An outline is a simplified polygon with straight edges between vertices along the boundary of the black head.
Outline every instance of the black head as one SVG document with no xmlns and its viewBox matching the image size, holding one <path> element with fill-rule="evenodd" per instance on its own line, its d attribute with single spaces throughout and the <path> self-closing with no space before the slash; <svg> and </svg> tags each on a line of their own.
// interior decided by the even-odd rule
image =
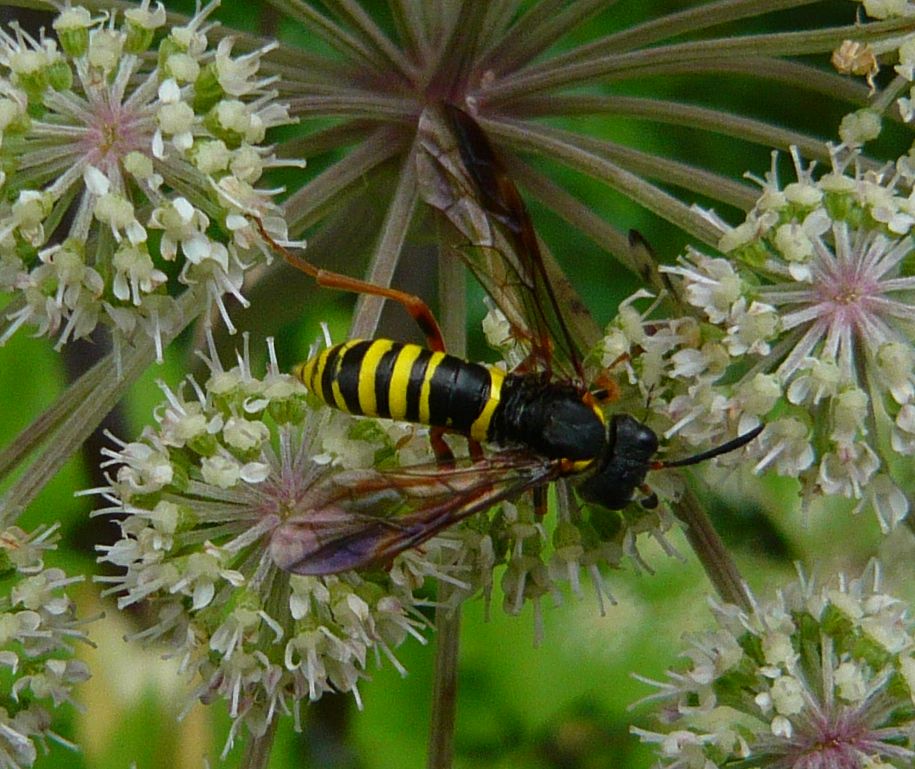
<svg viewBox="0 0 915 769">
<path fill-rule="evenodd" d="M 624 414 L 614 414 L 607 425 L 607 438 L 606 445 L 597 470 L 578 486 L 579 493 L 585 501 L 594 503 L 611 510 L 623 508 L 630 502 L 637 488 L 643 484 L 646 474 L 653 466 L 652 460 L 659 447 L 658 437 L 651 429 L 631 416 Z"/>
<path fill-rule="evenodd" d="M 579 494 L 584 500 L 612 510 L 624 508 L 631 500 L 636 490 L 642 486 L 648 470 L 689 466 L 737 449 L 745 445 L 761 433 L 765 426 L 761 425 L 732 440 L 704 452 L 679 460 L 662 462 L 652 459 L 659 448 L 658 436 L 648 427 L 627 414 L 614 414 L 607 426 L 607 440 L 597 469 L 578 486 Z M 657 497 L 650 493 L 642 505 L 653 508 L 657 503 Z"/>
</svg>

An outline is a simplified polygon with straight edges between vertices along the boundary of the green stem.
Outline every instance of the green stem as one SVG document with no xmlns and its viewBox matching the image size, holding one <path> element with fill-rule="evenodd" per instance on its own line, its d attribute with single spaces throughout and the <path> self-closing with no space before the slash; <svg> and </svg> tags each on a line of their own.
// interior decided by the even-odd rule
<svg viewBox="0 0 915 769">
<path fill-rule="evenodd" d="M 745 582 L 741 576 L 734 561 L 693 491 L 688 487 L 683 497 L 674 508 L 678 517 L 686 526 L 685 532 L 688 542 L 699 559 L 709 579 L 722 599 L 738 606 L 747 611 L 752 609 L 748 596 Z"/>
<path fill-rule="evenodd" d="M 608 4 L 608 0 L 577 0 L 573 3 L 566 3 L 561 0 L 543 0 L 531 8 L 517 23 L 510 27 L 504 36 L 482 62 L 480 70 L 484 71 L 490 69 L 496 72 L 509 72 L 517 70 L 546 51 L 569 31 L 578 27 Z"/>
<path fill-rule="evenodd" d="M 350 58 L 372 71 L 379 70 L 396 74 L 389 67 L 385 56 L 375 47 L 334 23 L 330 18 L 301 0 L 266 0 L 269 4 L 274 6 L 278 11 L 303 25 L 303 27 L 346 58 Z"/>
<path fill-rule="evenodd" d="M 390 286 L 392 282 L 402 248 L 410 227 L 418 195 L 414 149 L 405 156 L 398 175 L 398 183 L 385 219 L 366 280 L 377 285 Z M 360 295 L 351 329 L 351 336 L 355 338 L 369 338 L 374 335 L 379 322 L 384 301 L 381 297 Z"/>
<path fill-rule="evenodd" d="M 522 151 L 531 151 L 553 158 L 580 172 L 604 182 L 709 246 L 716 247 L 721 234 L 716 227 L 681 201 L 640 177 L 601 157 L 557 136 L 556 132 L 544 126 L 525 124 L 518 121 L 485 119 L 480 118 L 480 122 L 490 135 L 501 138 L 508 144 Z"/>
<path fill-rule="evenodd" d="M 96 384 L 90 396 L 73 405 L 71 396 L 64 394 L 72 408 L 53 430 L 45 430 L 45 448 L 0 500 L 0 528 L 10 525 L 36 497 L 102 421 L 133 383 L 156 360 L 156 350 L 153 340 L 143 337 L 121 355 L 122 365 L 120 378 L 116 372 L 115 352 L 110 354 L 79 380 L 81 389 L 86 386 L 85 376 Z M 168 344 L 207 307 L 205 284 L 186 291 L 177 301 L 175 323 L 167 325 L 169 332 L 162 335 L 162 344 Z M 63 407 L 59 400 L 49 411 L 61 411 Z M 45 419 L 48 411 L 38 419 Z"/>
<path fill-rule="evenodd" d="M 881 115 L 885 112 L 892 106 L 902 93 L 908 89 L 910 84 L 904 77 L 897 75 L 893 80 L 868 107 L 874 111 Z"/>
<path fill-rule="evenodd" d="M 325 4 L 332 9 L 339 15 L 347 19 L 353 29 L 357 30 L 365 41 L 386 60 L 388 70 L 392 69 L 406 79 L 410 79 L 414 73 L 414 68 L 401 51 L 375 22 L 362 6 L 353 0 L 325 0 Z"/>
<path fill-rule="evenodd" d="M 289 197 L 283 205 L 291 234 L 298 234 L 325 216 L 339 201 L 337 197 L 345 192 L 348 187 L 382 163 L 405 149 L 402 137 L 389 125 L 376 130 L 370 137 L 340 160 L 312 179 Z"/>
<path fill-rule="evenodd" d="M 449 769 L 453 762 L 461 610 L 459 605 L 451 606 L 452 585 L 439 580 L 435 621 L 436 625 L 436 653 L 434 667 L 434 679 L 427 761 L 427 769 Z M 439 304 L 441 308 L 440 322 L 451 352 L 463 356 L 466 346 L 466 280 L 462 260 L 449 248 L 444 248 L 438 261 L 439 279 Z M 442 234 L 440 242 L 448 237 Z"/>
<path fill-rule="evenodd" d="M 450 769 L 453 763 L 459 643 L 461 612 L 460 607 L 450 608 L 444 605 L 451 590 L 447 583 L 438 582 L 438 606 L 436 610 L 436 653 L 434 667 L 434 679 L 427 761 L 427 769 Z"/>
<path fill-rule="evenodd" d="M 787 149 L 795 145 L 806 158 L 829 161 L 830 157 L 826 146 L 822 139 L 777 125 L 720 110 L 675 101 L 637 97 L 583 94 L 559 95 L 536 96 L 513 103 L 515 114 L 520 117 L 536 117 L 553 114 L 569 116 L 586 115 L 615 116 L 707 131 L 769 148 Z"/>
<path fill-rule="evenodd" d="M 322 95 L 314 88 L 305 89 L 310 95 L 286 99 L 291 114 L 297 117 L 313 118 L 318 117 L 340 117 L 350 119 L 361 118 L 377 122 L 397 120 L 406 125 L 415 120 L 416 105 L 413 101 L 355 89 L 347 89 L 339 85 L 326 87 L 327 95 Z"/>
<path fill-rule="evenodd" d="M 897 34 L 913 25 L 912 18 L 857 26 L 834 27 L 825 29 L 719 38 L 666 45 L 620 54 L 604 55 L 562 66 L 542 66 L 538 72 L 533 68 L 508 76 L 491 87 L 487 92 L 487 98 L 493 102 L 505 101 L 542 91 L 573 88 L 604 81 L 608 77 L 623 72 L 633 75 L 641 68 L 675 62 L 702 67 L 704 62 L 763 57 L 782 57 L 829 52 L 844 40 L 850 38 L 872 40 Z"/>
<path fill-rule="evenodd" d="M 59 396 L 55 402 L 21 432 L 0 454 L 0 479 L 4 479 L 15 470 L 31 451 L 40 446 L 78 405 L 90 397 L 104 381 L 112 376 L 110 359 L 105 359 L 100 361 L 76 380 Z"/>
<path fill-rule="evenodd" d="M 264 734 L 250 739 L 246 745 L 244 754 L 238 769 L 267 769 L 275 737 L 278 718 L 274 717 L 269 722 Z"/>
<path fill-rule="evenodd" d="M 712 27 L 750 17 L 756 17 L 776 11 L 815 3 L 821 0 L 721 0 L 717 2 L 708 2 L 680 12 L 668 13 L 576 48 L 550 60 L 562 65 L 590 59 L 598 56 L 646 47 L 666 39 L 695 33 Z"/>
</svg>

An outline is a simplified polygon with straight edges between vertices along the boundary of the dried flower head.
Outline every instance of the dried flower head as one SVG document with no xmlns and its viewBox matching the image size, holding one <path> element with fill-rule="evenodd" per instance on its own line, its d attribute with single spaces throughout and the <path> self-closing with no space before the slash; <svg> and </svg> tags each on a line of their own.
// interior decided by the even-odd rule
<svg viewBox="0 0 915 769">
<path fill-rule="evenodd" d="M 755 602 L 748 613 L 732 605 L 712 603 L 718 629 L 691 637 L 684 669 L 670 672 L 666 682 L 647 681 L 660 690 L 647 699 L 660 702 L 664 732 L 633 729 L 643 741 L 656 744 L 664 766 L 681 769 L 741 766 L 780 769 L 882 769 L 910 767 L 915 756 L 915 627 L 904 603 L 882 591 L 879 567 L 873 562 L 859 579 L 838 578 L 831 584 L 819 585 L 816 580 L 803 577 L 778 594 L 774 602 Z"/>
<path fill-rule="evenodd" d="M 241 289 L 243 274 L 255 261 L 253 233 L 243 213 L 258 211 L 279 234 L 285 233 L 271 200 L 272 192 L 254 188 L 264 169 L 277 164 L 270 148 L 263 145 L 266 129 L 291 121 L 271 86 L 273 78 L 257 78 L 261 56 L 273 46 L 233 57 L 233 37 L 223 37 L 214 51 L 209 45 L 207 17 L 219 2 L 211 2 L 186 24 L 164 31 L 166 11 L 144 0 L 138 7 L 95 17 L 81 6 L 64 7 L 53 24 L 57 40 L 43 33 L 36 39 L 15 25 L 0 31 L 0 288 L 15 295 L 0 327 L 0 343 L 26 323 L 38 334 L 56 337 L 58 346 L 91 333 L 100 322 L 113 329 L 116 342 L 140 333 L 157 341 L 172 322 L 173 297 L 184 286 L 202 283 L 228 323 L 222 296 L 231 294 L 244 304 Z"/>
<path fill-rule="evenodd" d="M 52 729 L 53 710 L 66 703 L 73 704 L 72 691 L 74 686 L 89 678 L 86 664 L 73 658 L 73 642 L 86 640 L 72 602 L 66 594 L 67 587 L 82 578 L 69 578 L 61 569 L 45 567 L 44 554 L 55 547 L 55 527 L 38 529 L 30 535 L 16 526 L 0 531 L 0 666 L 4 671 L 3 680 L 10 683 L 0 694 L 0 768 L 5 769 L 23 769 L 34 765 L 40 747 L 50 740 L 74 747 Z"/>
</svg>

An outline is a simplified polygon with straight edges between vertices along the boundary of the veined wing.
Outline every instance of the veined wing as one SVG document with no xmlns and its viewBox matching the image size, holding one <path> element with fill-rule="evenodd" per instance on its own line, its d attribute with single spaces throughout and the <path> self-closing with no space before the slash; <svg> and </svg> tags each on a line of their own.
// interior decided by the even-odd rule
<svg viewBox="0 0 915 769">
<path fill-rule="evenodd" d="M 478 460 L 457 460 L 453 467 L 430 463 L 383 471 L 372 469 L 339 472 L 316 484 L 300 502 L 297 510 L 273 532 L 270 549 L 274 562 L 285 570 L 302 575 L 324 575 L 386 563 L 403 551 L 423 543 L 442 530 L 505 499 L 514 498 L 526 491 L 556 479 L 561 475 L 559 463 L 522 451 L 503 451 Z"/>
<path fill-rule="evenodd" d="M 439 104 L 425 108 L 419 122 L 419 138 L 424 151 L 417 154 L 419 188 L 426 202 L 443 213 L 474 248 L 463 252 L 465 262 L 515 330 L 530 347 L 530 354 L 540 371 L 560 371 L 565 377 L 584 381 L 581 355 L 564 320 L 561 308 L 549 280 L 538 241 L 525 205 L 517 189 L 482 129 L 470 115 L 451 105 Z"/>
</svg>

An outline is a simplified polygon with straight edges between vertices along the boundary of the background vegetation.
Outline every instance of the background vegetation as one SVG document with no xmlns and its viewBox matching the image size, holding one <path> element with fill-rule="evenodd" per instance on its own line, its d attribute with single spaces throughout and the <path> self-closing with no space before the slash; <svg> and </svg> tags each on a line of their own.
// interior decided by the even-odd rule
<svg viewBox="0 0 915 769">
<path fill-rule="evenodd" d="M 595 598 L 566 596 L 562 604 L 545 610 L 545 643 L 534 649 L 531 612 L 514 619 L 496 610 L 487 620 L 479 600 L 466 604 L 461 639 L 456 766 L 588 769 L 599 767 L 648 767 L 652 762 L 650 751 L 629 734 L 629 725 L 644 723 L 644 708 L 630 705 L 652 691 L 631 673 L 657 678 L 675 662 L 683 634 L 709 625 L 704 598 L 712 590 L 679 532 L 671 537 L 682 557 L 673 559 L 651 545 L 643 552 L 653 574 L 628 568 L 607 578 L 617 604 L 600 617 Z M 105 613 L 90 629 L 97 648 L 80 651 L 90 662 L 94 677 L 78 691 L 85 710 L 72 710 L 61 733 L 83 747 L 78 753 L 54 745 L 42 765 L 70 769 L 138 769 L 200 767 L 206 755 L 214 764 L 227 734 L 228 720 L 217 708 L 192 707 L 176 726 L 184 701 L 183 685 L 155 648 L 142 652 L 121 640 L 143 617 L 119 612 L 88 582 L 76 591 L 83 615 Z M 846 503 L 818 507 L 803 521 L 791 482 L 767 481 L 740 490 L 718 475 L 703 495 L 752 589 L 763 595 L 793 576 L 795 561 L 816 569 L 858 572 L 875 551 L 889 561 L 912 559 L 913 543 L 909 530 L 882 539 L 871 515 L 852 516 Z M 271 768 L 342 767 L 381 769 L 422 766 L 425 756 L 432 684 L 432 648 L 408 641 L 397 654 L 410 673 L 405 679 L 384 664 L 361 689 L 365 707 L 360 713 L 349 696 L 327 696 L 309 708 L 303 734 L 293 734 L 288 719 L 282 720 Z M 255 291 L 252 310 L 233 312 L 239 329 L 276 337 L 281 365 L 288 367 L 303 357 L 325 321 L 337 339 L 345 336 L 353 298 L 321 291 L 280 263 Z M 59 356 L 46 341 L 18 334 L 0 352 L 0 446 L 28 425 L 99 351 L 97 343 L 72 344 Z M 52 560 L 74 574 L 96 571 L 94 545 L 117 535 L 112 522 L 88 516 L 96 501 L 73 491 L 98 486 L 98 450 L 107 440 L 97 436 L 40 495 L 21 522 L 26 529 L 48 520 L 61 520 L 63 541 Z M 660 98 L 668 88 L 682 99 L 725 105 L 735 112 L 780 121 L 826 139 L 834 136 L 845 108 L 839 104 L 811 107 L 807 97 L 747 78 L 719 79 L 692 76 L 649 85 Z M 588 240 L 535 206 L 532 212 L 539 231 L 565 265 L 601 326 L 608 321 L 619 301 L 638 287 Z M 771 164 L 768 151 L 620 120 L 589 118 L 588 133 L 650 150 L 672 151 L 737 177 L 746 169 L 761 175 Z M 598 185 L 539 158 L 536 162 L 619 227 L 641 230 L 667 261 L 683 250 L 685 236 Z M 112 416 L 107 427 L 123 438 L 136 436 L 161 398 L 155 380 L 175 384 L 197 365 L 192 355 L 200 337 L 188 332 L 167 350 L 165 362 L 147 372 Z M 795 12 L 772 15 L 734 28 L 734 33 L 849 23 L 857 5 L 831 0 Z M 595 38 L 618 24 L 669 13 L 690 5 L 676 0 L 623 0 L 575 34 Z M 226 3 L 216 15 L 225 25 L 250 30 L 273 29 L 278 20 L 261 3 Z M 355 224 L 351 244 L 334 269 L 359 275 L 367 246 Z M 335 159 L 314 157 L 307 170 L 278 174 L 278 180 L 293 189 Z M 385 334 L 414 339 L 417 333 L 394 311 L 384 321 Z M 274 33 L 307 47 L 316 43 L 281 20 Z M 469 347 L 474 358 L 492 360 L 473 322 Z M 394 283 L 418 290 L 417 271 L 406 265 Z M 484 313 L 480 291 L 471 285 L 468 305 L 478 318 Z M 896 594 L 915 599 L 915 584 L 892 585 Z M 192 4 L 169 0 L 168 9 L 193 12 Z M 4 22 L 24 14 L 19 9 L 5 8 Z M 738 211 L 718 210 L 734 224 L 741 218 Z M 365 3 L 383 18 L 382 4 Z M 222 340 L 227 349 L 241 340 Z M 238 747 L 227 762 L 237 763 Z"/>
</svg>

